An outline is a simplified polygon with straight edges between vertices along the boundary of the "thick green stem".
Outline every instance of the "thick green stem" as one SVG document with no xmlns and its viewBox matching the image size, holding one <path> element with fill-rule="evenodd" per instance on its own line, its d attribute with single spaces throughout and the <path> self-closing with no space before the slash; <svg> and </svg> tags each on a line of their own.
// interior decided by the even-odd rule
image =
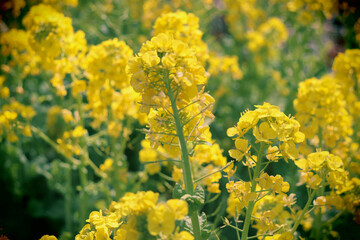
<svg viewBox="0 0 360 240">
<path fill-rule="evenodd" d="M 297 219 L 291 231 L 291 235 L 293 235 L 297 229 L 300 224 L 301 220 L 303 219 L 309 208 L 314 197 L 316 193 L 316 192 L 314 189 L 312 193 L 308 195 L 308 199 L 300 215 Z"/>
<path fill-rule="evenodd" d="M 169 80 L 168 79 L 167 84 L 167 93 L 170 99 L 174 117 L 179 144 L 181 155 L 184 179 L 186 193 L 193 195 L 194 193 L 194 183 L 192 177 L 191 167 L 186 142 L 183 131 L 183 126 L 181 122 L 178 108 L 176 104 L 176 99 Z M 195 240 L 200 240 L 201 233 L 200 232 L 200 226 L 198 216 L 198 211 L 193 211 L 190 216 L 192 223 L 194 236 Z"/>
<path fill-rule="evenodd" d="M 252 193 L 256 191 L 256 180 L 259 176 L 260 175 L 262 162 L 263 152 L 266 145 L 264 142 L 261 142 L 260 148 L 258 152 L 257 161 L 254 172 L 254 175 L 252 176 L 251 187 L 251 191 Z M 251 217 L 256 201 L 257 200 L 251 200 L 253 201 L 249 201 L 248 207 L 247 207 L 242 235 L 241 239 L 243 240 L 247 240 L 248 238 L 248 233 L 250 226 L 251 221 Z"/>
</svg>

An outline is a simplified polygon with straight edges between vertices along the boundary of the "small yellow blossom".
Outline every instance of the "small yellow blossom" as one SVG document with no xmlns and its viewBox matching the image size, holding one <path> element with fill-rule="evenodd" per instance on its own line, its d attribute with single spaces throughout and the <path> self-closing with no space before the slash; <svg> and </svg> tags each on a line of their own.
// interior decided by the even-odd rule
<svg viewBox="0 0 360 240">
<path fill-rule="evenodd" d="M 175 199 L 171 199 L 166 202 L 166 203 L 171 210 L 175 213 L 175 217 L 177 220 L 182 219 L 188 214 L 188 207 L 187 202 L 186 202 L 182 200 Z"/>
<path fill-rule="evenodd" d="M 168 235 L 173 232 L 173 231 L 175 227 L 175 214 L 168 206 L 164 204 L 161 204 L 157 206 L 152 210 L 151 210 L 147 217 L 149 233 L 154 236 L 156 236 L 160 234 L 161 233 L 167 235 Z"/>
</svg>

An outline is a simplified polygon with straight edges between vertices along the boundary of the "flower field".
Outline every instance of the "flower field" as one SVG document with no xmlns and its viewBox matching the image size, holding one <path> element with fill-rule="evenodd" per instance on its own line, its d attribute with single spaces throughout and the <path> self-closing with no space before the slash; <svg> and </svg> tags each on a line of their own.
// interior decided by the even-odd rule
<svg viewBox="0 0 360 240">
<path fill-rule="evenodd" d="M 4 0 L 0 5 L 0 239 L 83 240 L 233 240 L 359 239 L 360 219 L 360 9 L 356 0 L 113 0 Z"/>
</svg>

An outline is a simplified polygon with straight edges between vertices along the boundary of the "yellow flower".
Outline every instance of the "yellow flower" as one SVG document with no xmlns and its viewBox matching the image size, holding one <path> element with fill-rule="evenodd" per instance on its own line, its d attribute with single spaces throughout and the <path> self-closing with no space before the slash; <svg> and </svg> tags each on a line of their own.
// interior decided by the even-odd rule
<svg viewBox="0 0 360 240">
<path fill-rule="evenodd" d="M 102 216 L 102 212 L 101 209 L 98 213 L 98 211 L 92 211 L 89 216 L 89 217 L 90 218 L 85 221 L 88 222 L 96 227 L 99 226 L 101 226 L 105 224 L 105 219 L 103 215 Z"/>
<path fill-rule="evenodd" d="M 29 137 L 33 136 L 32 135 L 31 129 L 30 125 L 26 125 L 22 131 L 23 135 Z"/>
<path fill-rule="evenodd" d="M 226 159 L 222 154 L 222 150 L 221 150 L 219 145 L 215 143 L 211 145 L 204 144 L 196 145 L 194 149 L 194 153 L 192 157 L 191 158 L 192 161 L 195 161 L 199 164 L 212 164 L 216 166 L 222 166 L 226 165 Z"/>
<path fill-rule="evenodd" d="M 183 176 L 182 169 L 178 168 L 175 166 L 173 167 L 172 178 L 173 178 L 175 182 L 180 182 L 178 181 L 183 180 Z"/>
<path fill-rule="evenodd" d="M 107 158 L 104 162 L 104 163 L 99 166 L 101 167 L 99 167 L 101 171 L 107 171 L 112 169 L 113 161 L 113 159 L 109 158 Z"/>
<path fill-rule="evenodd" d="M 74 130 L 72 132 L 72 137 L 76 138 L 80 138 L 81 137 L 88 132 L 87 131 L 86 129 L 85 129 L 81 126 L 76 126 Z"/>
<path fill-rule="evenodd" d="M 188 207 L 187 202 L 182 200 L 176 199 L 171 199 L 166 202 L 166 203 L 171 210 L 175 213 L 175 219 L 179 220 L 184 218 L 187 215 L 188 211 Z"/>
<path fill-rule="evenodd" d="M 149 52 L 145 52 L 142 56 L 142 59 L 146 65 L 146 66 L 150 68 L 153 67 L 154 67 L 160 63 L 160 58 L 158 56 L 156 51 L 147 51 Z"/>
<path fill-rule="evenodd" d="M 267 151 L 266 158 L 270 161 L 275 161 L 275 162 L 277 161 L 279 157 L 281 157 L 280 151 L 278 147 L 276 146 L 269 146 Z"/>
<path fill-rule="evenodd" d="M 230 215 L 228 216 L 234 217 L 235 215 L 239 215 L 242 211 L 242 210 L 245 206 L 246 203 L 239 200 L 241 199 L 237 198 L 234 192 L 230 192 L 229 196 L 227 200 L 227 205 L 226 212 Z"/>
<path fill-rule="evenodd" d="M 136 218 L 137 217 L 132 215 L 127 218 L 127 222 L 122 224 L 118 230 L 117 229 L 115 240 L 135 240 L 139 239 L 140 234 L 136 229 L 137 222 Z"/>
<path fill-rule="evenodd" d="M 255 126 L 253 132 L 254 135 L 258 142 L 259 141 L 263 141 L 267 143 L 271 143 L 270 142 L 269 140 L 274 138 L 278 135 L 276 133 L 270 126 L 267 122 L 262 122 L 259 127 Z"/>
<path fill-rule="evenodd" d="M 95 239 L 111 240 L 109 232 L 109 230 L 106 226 L 102 225 L 103 226 L 98 226 L 96 229 L 95 235 Z"/>
<path fill-rule="evenodd" d="M 120 136 L 122 129 L 123 128 L 121 123 L 118 123 L 114 121 L 109 121 L 107 128 L 107 133 L 108 131 L 109 136 L 111 136 L 115 138 L 118 138 Z"/>
<path fill-rule="evenodd" d="M 168 235 L 172 233 L 175 227 L 175 214 L 167 205 L 163 204 L 158 204 L 154 209 L 150 211 L 147 217 L 148 227 L 149 233 L 154 236 L 156 236 L 160 234 L 161 233 L 165 235 Z"/>
<path fill-rule="evenodd" d="M 128 72 L 132 75 L 131 80 L 131 84 L 136 92 L 142 92 L 142 103 L 146 105 L 153 105 L 152 99 L 144 98 L 148 94 L 152 96 L 157 95 L 156 93 L 166 92 L 165 83 L 161 83 L 153 85 L 161 79 L 171 78 L 174 84 L 178 85 L 184 93 L 181 97 L 186 97 L 189 88 L 193 88 L 198 85 L 206 83 L 207 79 L 204 68 L 202 66 L 197 60 L 194 54 L 186 44 L 178 40 L 176 40 L 170 35 L 162 33 L 154 37 L 143 45 L 141 49 L 138 57 L 133 58 L 129 61 Z M 159 54 L 163 55 L 164 61 L 160 62 Z M 187 99 L 181 98 L 184 100 L 190 100 L 188 97 Z M 164 75 L 168 71 L 168 76 Z"/>
<path fill-rule="evenodd" d="M 307 156 L 308 163 L 310 168 L 311 169 L 315 171 L 319 171 L 322 167 L 322 166 L 325 162 L 325 161 L 329 154 L 329 152 L 325 151 L 322 152 L 312 153 Z"/>
<path fill-rule="evenodd" d="M 190 48 L 194 49 L 196 52 L 196 56 L 200 62 L 204 63 L 209 57 L 209 54 L 207 44 L 202 41 L 202 37 L 203 33 L 199 29 L 199 18 L 193 14 L 178 10 L 178 11 L 165 14 L 159 17 L 156 21 L 154 25 L 154 36 L 164 33 L 171 35 L 177 40 L 179 40 L 188 44 Z M 168 66 L 174 66 L 172 61 L 168 61 L 168 59 L 162 64 L 171 64 Z"/>
<path fill-rule="evenodd" d="M 212 183 L 209 185 L 207 185 L 207 191 L 211 193 L 221 193 L 220 186 L 220 184 L 218 183 Z"/>
<path fill-rule="evenodd" d="M 227 134 L 231 137 L 237 135 L 237 139 L 242 137 L 251 129 L 253 129 L 253 134 L 257 140 L 271 145 L 274 142 L 280 141 L 279 147 L 281 153 L 284 158 L 296 159 L 298 156 L 298 151 L 295 144 L 304 140 L 304 134 L 299 131 L 300 125 L 295 119 L 288 117 L 283 113 L 281 112 L 279 108 L 268 103 L 264 103 L 263 105 L 256 105 L 257 110 L 251 111 L 245 111 L 241 116 L 236 126 L 228 129 Z M 230 150 L 229 155 L 237 159 L 243 157 L 246 144 L 245 140 L 237 140 L 239 147 L 243 149 L 241 151 L 235 150 Z M 260 126 L 256 125 L 260 122 Z"/>
<path fill-rule="evenodd" d="M 300 83 L 299 86 L 297 97 L 294 101 L 294 105 L 296 112 L 296 117 L 299 121 L 302 127 L 302 131 L 305 131 L 307 140 L 312 140 L 316 136 L 322 139 L 325 146 L 333 148 L 340 141 L 353 133 L 352 127 L 353 119 L 346 107 L 345 97 L 341 90 L 341 86 L 337 82 L 335 78 L 331 76 L 324 76 L 320 79 L 312 78 Z M 316 145 L 313 147 L 320 147 Z"/>
<path fill-rule="evenodd" d="M 159 152 L 161 149 L 156 150 L 150 147 L 150 141 L 146 140 L 142 140 L 141 144 L 143 148 L 140 150 L 139 155 L 140 162 L 146 163 L 147 162 L 154 162 L 162 159 L 159 153 Z M 147 163 L 145 166 L 146 171 L 151 175 L 160 172 L 161 168 L 161 167 L 160 163 Z"/>
<path fill-rule="evenodd" d="M 270 189 L 270 188 L 272 184 L 272 182 L 269 175 L 267 173 L 263 172 L 258 179 L 256 179 L 258 182 L 259 186 L 263 189 Z"/>
<path fill-rule="evenodd" d="M 194 238 L 189 232 L 185 231 L 180 231 L 182 232 L 177 233 L 173 236 L 172 240 L 193 240 Z"/>
<path fill-rule="evenodd" d="M 241 161 L 243 157 L 247 154 L 250 148 L 250 147 L 247 140 L 239 138 L 240 139 L 236 139 L 235 143 L 236 149 L 233 149 L 229 150 L 229 154 L 233 159 L 234 157 L 237 161 Z"/>
<path fill-rule="evenodd" d="M 57 238 L 55 236 L 51 235 L 45 235 L 41 237 L 40 240 L 57 240 Z"/>
<path fill-rule="evenodd" d="M 87 85 L 86 86 L 86 81 L 84 80 L 80 80 L 74 79 L 74 81 L 72 83 L 72 95 L 75 97 L 77 97 L 78 94 L 82 92 L 85 92 Z"/>
<path fill-rule="evenodd" d="M 243 73 L 240 68 L 238 62 L 238 57 L 236 56 L 226 56 L 222 57 L 218 56 L 211 56 L 209 59 L 209 67 L 208 72 L 212 75 L 218 75 L 221 73 L 231 73 L 233 78 L 233 79 L 238 80 L 242 78 L 243 77 Z"/>
<path fill-rule="evenodd" d="M 91 230 L 91 228 L 90 224 L 86 224 L 81 230 L 75 237 L 75 240 L 81 240 L 85 239 L 87 240 L 91 240 L 95 239 L 95 232 Z"/>
<path fill-rule="evenodd" d="M 176 55 L 174 54 L 164 54 L 166 55 L 162 57 L 161 61 L 164 66 L 170 68 L 175 66 L 176 64 Z"/>
</svg>

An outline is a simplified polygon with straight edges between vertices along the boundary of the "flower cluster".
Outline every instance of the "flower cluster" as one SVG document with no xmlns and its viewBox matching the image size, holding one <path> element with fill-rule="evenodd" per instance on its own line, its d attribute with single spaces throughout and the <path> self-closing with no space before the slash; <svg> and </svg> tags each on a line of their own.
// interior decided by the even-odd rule
<svg viewBox="0 0 360 240">
<path fill-rule="evenodd" d="M 339 53 L 334 60 L 332 68 L 337 82 L 340 86 L 343 93 L 345 97 L 346 103 L 348 110 L 354 118 L 360 118 L 360 99 L 359 95 L 360 75 L 360 49 L 350 49 L 345 51 L 345 53 Z"/>
<path fill-rule="evenodd" d="M 273 232 L 280 232 L 277 230 L 282 229 L 280 234 L 278 233 L 273 235 L 272 237 L 265 237 L 265 239 L 287 239 L 292 240 L 293 236 L 289 232 L 291 225 L 294 221 L 295 216 L 285 208 L 295 204 L 295 199 L 291 196 L 287 197 L 280 195 L 275 196 L 273 195 L 266 195 L 260 200 L 255 204 L 254 211 L 254 217 L 256 220 L 254 226 L 254 228 L 258 230 L 257 235 L 265 234 Z M 291 235 L 286 238 L 284 238 L 288 235 Z"/>
<path fill-rule="evenodd" d="M 154 36 L 158 35 L 161 33 L 165 33 L 169 35 L 172 35 L 174 39 L 179 40 L 183 42 L 188 44 L 191 48 L 195 49 L 196 55 L 200 61 L 204 64 L 209 57 L 209 52 L 208 47 L 206 43 L 202 41 L 203 32 L 199 30 L 199 18 L 191 13 L 187 14 L 186 12 L 182 11 L 177 11 L 164 14 L 157 19 L 154 25 Z"/>
<path fill-rule="evenodd" d="M 258 29 L 254 31 L 249 31 L 245 34 L 248 41 L 248 47 L 250 51 L 254 52 L 258 52 L 264 48 L 269 50 L 269 56 L 274 55 L 271 51 L 273 47 L 281 45 L 282 43 L 286 41 L 288 37 L 288 33 L 285 24 L 278 18 L 273 17 L 268 19 L 267 21 L 258 26 Z"/>
<path fill-rule="evenodd" d="M 320 194 L 314 201 L 314 205 L 316 209 L 317 214 L 325 214 L 330 209 L 335 208 L 339 211 L 348 211 L 355 215 L 356 209 L 360 202 L 359 193 L 359 189 L 360 183 L 359 178 L 355 177 L 351 178 L 349 173 L 345 168 L 344 162 L 341 158 L 326 151 L 310 153 L 306 158 L 300 159 L 294 162 L 300 169 L 300 178 L 299 185 L 306 184 L 308 188 L 318 190 Z M 313 216 L 308 216 L 306 221 L 303 222 L 304 225 L 313 220 Z M 328 192 L 323 191 L 327 188 L 331 190 Z"/>
<path fill-rule="evenodd" d="M 286 3 L 286 5 L 288 10 L 292 12 L 301 11 L 299 10 L 305 11 L 314 12 L 318 11 L 323 13 L 324 14 L 326 18 L 330 19 L 333 15 L 338 9 L 338 1 L 334 0 L 328 0 L 330 1 L 324 0 L 318 0 L 314 1 L 304 0 L 292 0 Z"/>
<path fill-rule="evenodd" d="M 293 160 L 298 157 L 298 151 L 295 146 L 295 143 L 303 142 L 305 138 L 304 134 L 300 130 L 300 123 L 293 118 L 290 118 L 280 111 L 279 107 L 272 105 L 268 103 L 264 103 L 264 105 L 256 105 L 257 109 L 253 111 L 246 111 L 242 113 L 237 126 L 228 129 L 227 133 L 230 138 L 236 136 L 235 141 L 236 149 L 230 150 L 229 155 L 240 162 L 249 150 L 249 144 L 247 140 L 242 138 L 248 131 L 252 129 L 252 133 L 257 142 L 263 142 L 270 145 L 275 144 L 279 144 L 279 148 L 281 153 L 284 158 L 289 158 Z"/>
<path fill-rule="evenodd" d="M 74 32 L 71 19 L 59 12 L 49 5 L 39 4 L 31 8 L 28 14 L 24 17 L 23 21 L 26 31 L 13 29 L 3 35 L 0 40 L 4 47 L 2 50 L 5 55 L 12 54 L 13 61 L 24 67 L 24 75 L 29 73 L 34 74 L 38 74 L 40 65 L 45 70 L 49 70 L 54 74 L 51 80 L 52 85 L 57 89 L 57 94 L 61 96 L 66 96 L 67 92 L 63 82 L 66 74 L 78 74 L 78 67 L 87 47 L 84 32 L 80 31 Z"/>
<path fill-rule="evenodd" d="M 5 76 L 0 76 L 0 98 L 1 98 L 5 99 L 9 97 L 10 93 L 10 91 L 8 87 L 3 85 L 5 84 L 4 83 L 6 80 Z"/>
<path fill-rule="evenodd" d="M 233 79 L 237 80 L 242 79 L 243 75 L 243 73 L 240 68 L 238 62 L 238 57 L 236 56 L 216 56 L 210 55 L 210 57 L 208 61 L 209 65 L 208 72 L 212 75 L 218 76 L 221 73 L 230 73 Z"/>
<path fill-rule="evenodd" d="M 265 12 L 261 9 L 256 6 L 256 0 L 248 0 L 244 1 L 238 0 L 234 1 L 230 0 L 225 1 L 227 12 L 226 17 L 226 21 L 228 22 L 230 30 L 236 38 L 240 39 L 244 39 L 244 32 L 246 32 L 246 29 L 254 29 L 265 20 L 266 16 Z M 236 24 L 240 21 L 243 21 L 243 24 Z"/>
<path fill-rule="evenodd" d="M 256 53 L 262 52 L 262 50 L 268 51 L 268 55 L 271 56 L 275 55 L 274 48 L 275 46 L 279 46 L 287 40 L 288 36 L 288 32 L 286 27 L 282 20 L 276 17 L 272 17 L 268 18 L 263 10 L 257 6 L 256 1 L 252 0 L 243 1 L 240 0 L 236 1 L 225 1 L 227 11 L 226 20 L 228 23 L 231 31 L 237 39 L 242 40 L 246 39 L 248 48 L 251 52 Z"/>
<path fill-rule="evenodd" d="M 179 153 L 176 135 L 176 127 L 173 117 L 174 111 L 171 106 L 175 104 L 179 112 L 180 119 L 184 126 L 184 135 L 191 141 L 201 138 L 201 135 L 205 136 L 208 131 L 207 127 L 200 128 L 203 124 L 205 116 L 212 117 L 211 104 L 215 101 L 210 95 L 202 91 L 198 92 L 198 87 L 207 83 L 207 78 L 203 66 L 198 62 L 193 50 L 184 43 L 166 34 L 159 34 L 143 45 L 137 57 L 130 59 L 128 71 L 131 75 L 131 84 L 135 91 L 141 94 L 141 111 L 148 113 L 149 123 L 149 137 L 152 143 L 157 146 L 162 145 L 172 156 L 177 156 Z M 207 140 L 204 136 L 201 140 Z"/>
<path fill-rule="evenodd" d="M 324 184 L 323 179 L 327 178 L 326 179 L 329 184 L 331 189 L 336 189 L 340 193 L 348 190 L 349 181 L 347 176 L 348 174 L 344 169 L 344 165 L 342 160 L 338 156 L 331 154 L 326 151 L 321 152 L 317 152 L 309 154 L 305 160 L 305 157 L 294 162 L 301 170 L 301 179 L 299 184 L 303 184 L 306 183 L 309 188 L 313 189 L 317 189 L 322 184 Z"/>
<path fill-rule="evenodd" d="M 190 158 L 194 171 L 195 178 L 199 178 L 213 172 L 213 174 L 201 180 L 201 184 L 207 186 L 208 192 L 213 193 L 221 193 L 219 186 L 219 181 L 222 177 L 221 173 L 221 169 L 225 166 L 227 162 L 226 158 L 222 154 L 223 151 L 218 144 L 213 142 L 211 145 L 203 144 L 196 145 L 194 149 L 194 154 Z"/>
<path fill-rule="evenodd" d="M 154 25 L 154 36 L 164 33 L 173 36 L 174 39 L 182 41 L 195 51 L 196 56 L 203 66 L 208 62 L 209 66 L 208 73 L 215 76 L 221 73 L 230 73 L 234 79 L 241 79 L 243 74 L 239 67 L 238 61 L 238 57 L 234 56 L 218 56 L 217 54 L 209 52 L 208 46 L 202 39 L 203 32 L 199 28 L 199 18 L 193 14 L 177 10 L 179 11 L 164 14 L 157 19 Z"/>
<path fill-rule="evenodd" d="M 120 90 L 122 87 L 129 86 L 129 78 L 125 70 L 128 61 L 133 55 L 133 51 L 124 41 L 120 41 L 116 38 L 104 41 L 97 45 L 91 46 L 84 60 L 83 65 L 85 72 L 86 77 L 89 79 L 91 85 L 97 84 L 97 87 L 107 85 L 110 87 L 115 87 Z"/>
<path fill-rule="evenodd" d="M 141 142 L 142 148 L 139 153 L 139 158 L 142 163 L 146 164 L 145 167 L 146 172 L 147 172 L 151 175 L 160 172 L 161 168 L 161 163 L 157 161 L 159 161 L 167 159 L 167 155 L 165 150 L 161 147 L 158 147 L 156 150 L 152 148 L 149 140 L 144 140 Z M 167 164 L 166 160 L 165 162 L 164 160 L 163 165 L 167 165 Z"/>
<path fill-rule="evenodd" d="M 316 137 L 316 139 L 312 141 L 315 145 L 315 147 L 321 147 L 325 146 L 330 147 L 334 147 L 338 141 L 347 137 L 353 133 L 352 126 L 352 117 L 346 109 L 346 102 L 343 94 L 339 86 L 334 78 L 330 76 L 324 76 L 320 79 L 312 78 L 300 83 L 299 86 L 297 97 L 294 101 L 294 105 L 296 112 L 296 117 L 299 121 L 306 136 L 306 138 L 310 140 Z M 324 141 L 321 143 L 318 141 Z"/>
<path fill-rule="evenodd" d="M 189 233 L 185 231 L 179 231 L 179 227 L 177 227 L 177 222 L 183 220 L 188 211 L 188 206 L 185 201 L 176 199 L 171 199 L 164 203 L 157 203 L 158 199 L 158 194 L 150 191 L 146 192 L 127 193 L 117 202 L 113 202 L 107 211 L 93 211 L 89 216 L 88 222 L 75 238 L 76 240 L 85 239 L 110 239 L 119 240 L 142 239 L 158 239 L 181 240 L 192 240 L 193 236 Z"/>
<path fill-rule="evenodd" d="M 300 125 L 296 120 L 285 115 L 279 108 L 268 103 L 262 105 L 258 105 L 254 111 L 247 111 L 242 114 L 236 126 L 228 129 L 227 134 L 231 137 L 235 136 L 235 144 L 236 148 L 229 151 L 230 156 L 241 162 L 244 157 L 243 165 L 248 167 L 250 181 L 239 180 L 234 182 L 231 178 L 236 169 L 232 170 L 227 170 L 229 182 L 225 185 L 230 195 L 228 201 L 229 206 L 227 209 L 228 214 L 235 217 L 237 222 L 238 215 L 246 207 L 246 214 L 244 226 L 244 231 L 248 231 L 251 219 L 254 218 L 255 222 L 254 226 L 258 231 L 259 236 L 272 235 L 280 230 L 281 236 L 289 234 L 295 218 L 291 213 L 284 209 L 285 206 L 290 208 L 295 202 L 295 194 L 286 195 L 291 186 L 279 175 L 271 176 L 266 171 L 266 167 L 272 162 L 277 162 L 280 157 L 293 160 L 297 159 L 299 154 L 295 144 L 302 142 L 305 138 L 304 134 L 299 131 Z M 252 143 L 249 139 L 255 137 L 255 143 Z M 257 155 L 252 155 L 251 149 L 257 152 Z M 252 129 L 252 137 L 247 133 Z M 255 147 L 257 142 L 259 147 Z"/>
<path fill-rule="evenodd" d="M 0 36 L 1 52 L 5 57 L 11 55 L 12 59 L 9 61 L 9 65 L 12 67 L 17 66 L 23 66 L 22 78 L 29 74 L 35 75 L 39 73 L 39 64 L 40 58 L 31 47 L 29 43 L 29 38 L 30 34 L 26 31 L 18 29 L 12 29 L 5 33 Z"/>
<path fill-rule="evenodd" d="M 67 131 L 64 132 L 62 138 L 57 138 L 57 142 L 59 145 L 60 150 L 65 156 L 70 157 L 73 155 L 78 155 L 83 154 L 82 149 L 80 146 L 80 140 L 86 133 L 87 135 L 87 130 L 85 129 L 81 126 L 76 126 L 73 130 Z"/>
<path fill-rule="evenodd" d="M 142 104 L 146 107 L 143 111 L 148 112 L 151 106 L 157 103 L 151 97 L 157 93 L 166 93 L 167 87 L 163 78 L 166 78 L 171 81 L 171 88 L 178 88 L 178 99 L 182 99 L 184 101 L 188 101 L 196 95 L 197 91 L 197 86 L 206 84 L 207 80 L 203 66 L 198 62 L 194 52 L 187 44 L 179 40 L 175 40 L 171 35 L 165 34 L 159 34 L 143 45 L 137 57 L 131 59 L 129 63 L 129 73 L 131 73 L 131 85 L 136 91 L 142 94 Z"/>
<path fill-rule="evenodd" d="M 0 136 L 5 135 L 7 140 L 11 142 L 15 142 L 18 141 L 18 133 L 28 137 L 32 136 L 31 128 L 29 124 L 30 120 L 35 116 L 36 112 L 31 106 L 27 106 L 20 103 L 16 101 L 14 101 L 9 104 L 4 104 L 0 110 Z"/>
<path fill-rule="evenodd" d="M 144 1 L 132 1 L 129 8 L 132 14 L 136 19 L 141 18 L 142 25 L 146 28 L 151 28 L 152 25 L 156 20 L 164 15 L 176 10 L 181 11 L 178 9 L 189 11 L 193 10 L 195 4 L 198 7 L 208 9 L 214 5 L 211 0 L 202 0 L 195 3 L 189 0 L 180 0 L 182 1 L 176 0 L 172 1 L 162 0 L 146 0 Z M 139 14 L 141 11 L 142 15 L 140 17 Z"/>
<path fill-rule="evenodd" d="M 126 68 L 128 61 L 133 55 L 133 51 L 126 43 L 115 38 L 103 42 L 95 46 L 91 46 L 83 61 L 84 74 L 89 80 L 87 88 L 85 82 L 81 80 L 74 81 L 73 92 L 79 92 L 77 87 L 82 83 L 86 91 L 88 102 L 88 108 L 90 111 L 90 116 L 94 119 L 92 123 L 93 127 L 98 128 L 101 124 L 109 119 L 112 120 L 116 119 L 123 120 L 125 116 L 131 116 L 138 119 L 138 108 L 136 102 L 139 96 L 134 92 L 130 86 L 128 74 L 126 72 Z M 116 121 L 110 125 L 109 133 L 118 134 L 121 127 Z"/>
</svg>

